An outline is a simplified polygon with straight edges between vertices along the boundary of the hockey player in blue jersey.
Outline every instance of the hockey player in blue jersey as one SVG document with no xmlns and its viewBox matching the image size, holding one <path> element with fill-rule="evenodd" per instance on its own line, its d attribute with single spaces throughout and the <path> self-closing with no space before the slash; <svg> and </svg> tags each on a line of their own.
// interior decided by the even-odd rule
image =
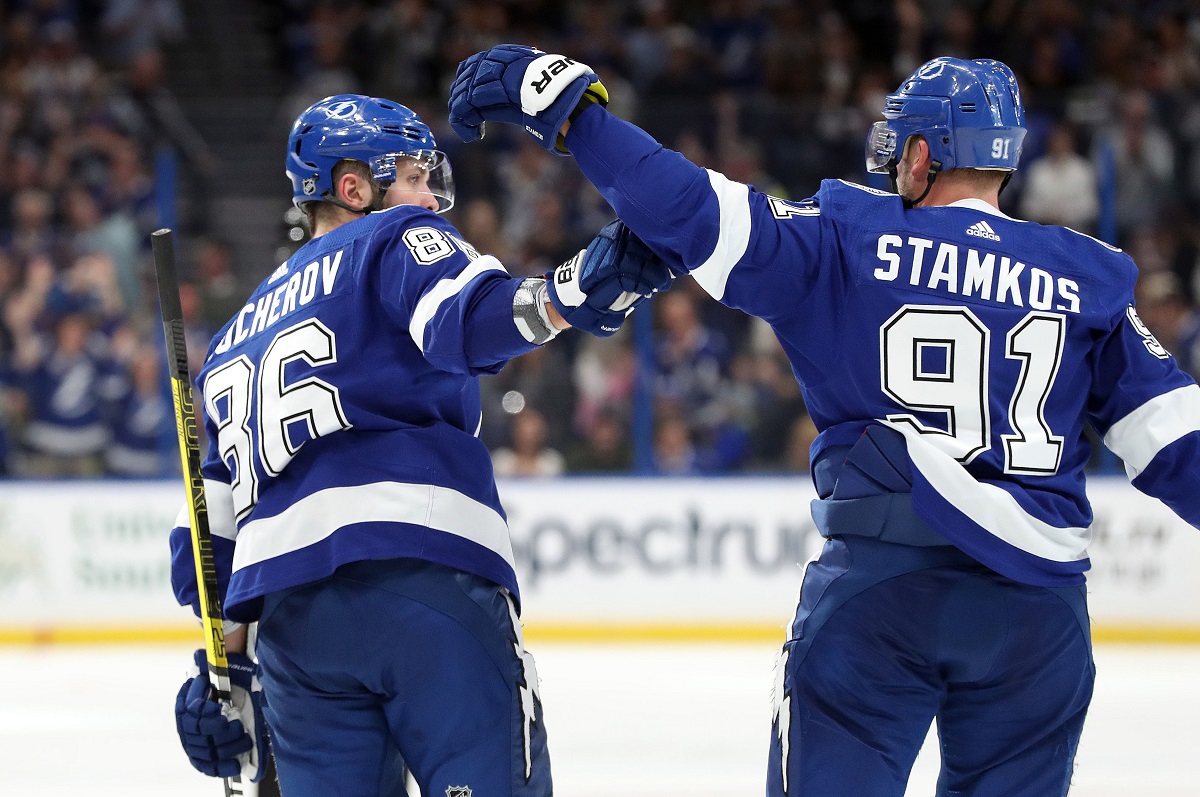
<svg viewBox="0 0 1200 797">
<path fill-rule="evenodd" d="M 937 721 L 942 761 L 937 795 L 1065 795 L 1094 677 L 1084 579 L 1092 515 L 1084 489 L 1088 422 L 1123 460 L 1134 485 L 1200 527 L 1200 390 L 1142 324 L 1132 304 L 1137 268 L 1124 252 L 1074 231 L 1011 219 L 998 209 L 999 192 L 1018 165 L 1025 129 L 1017 82 L 1009 68 L 996 61 L 937 58 L 922 66 L 890 96 L 868 139 L 868 168 L 892 176 L 900 196 L 832 179 L 805 202 L 780 200 L 696 166 L 582 96 L 601 91 L 594 72 L 571 59 L 503 44 L 463 61 L 450 95 L 450 123 L 465 141 L 480 138 L 486 121 L 524 124 L 537 131 L 539 107 L 572 106 L 569 123 L 540 141 L 570 154 L 630 228 L 676 269 L 687 270 L 713 298 L 769 321 L 785 349 L 820 434 L 813 445 L 814 519 L 827 543 L 804 573 L 799 604 L 777 671 L 767 794 L 853 797 L 901 795 L 931 721 Z"/>
<path fill-rule="evenodd" d="M 199 378 L 210 448 L 203 469 L 237 708 L 228 717 L 210 700 L 207 673 L 198 671 L 179 692 L 176 711 L 180 736 L 193 765 L 210 775 L 262 777 L 266 717 L 282 790 L 289 797 L 404 795 L 401 755 L 425 795 L 550 796 L 551 781 L 536 670 L 522 640 L 513 553 L 487 450 L 481 440 L 480 374 L 495 373 L 510 359 L 544 344 L 569 325 L 600 335 L 613 334 L 635 304 L 670 282 L 667 267 L 617 222 L 605 228 L 591 244 L 547 279 L 513 279 L 495 257 L 477 253 L 440 214 L 455 201 L 449 167 L 427 126 L 411 110 L 386 100 L 343 94 L 318 102 L 296 119 L 288 142 L 287 166 L 296 204 L 308 214 L 314 237 L 264 281 L 214 339 Z M 180 602 L 199 609 L 186 514 L 171 534 L 173 587 Z M 256 620 L 258 668 L 244 655 L 245 627 Z"/>
</svg>

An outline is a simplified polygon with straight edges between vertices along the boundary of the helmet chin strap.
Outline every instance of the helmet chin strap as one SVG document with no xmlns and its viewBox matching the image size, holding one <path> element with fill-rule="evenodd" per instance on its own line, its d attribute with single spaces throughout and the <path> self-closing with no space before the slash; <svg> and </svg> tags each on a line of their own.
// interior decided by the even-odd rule
<svg viewBox="0 0 1200 797">
<path fill-rule="evenodd" d="M 913 208 L 926 198 L 929 193 L 940 170 L 936 164 L 931 164 L 927 176 L 927 184 L 925 189 L 917 199 L 909 199 L 901 196 L 903 205 L 906 210 Z M 893 192 L 899 194 L 898 181 L 898 168 L 893 166 L 889 172 Z"/>
</svg>

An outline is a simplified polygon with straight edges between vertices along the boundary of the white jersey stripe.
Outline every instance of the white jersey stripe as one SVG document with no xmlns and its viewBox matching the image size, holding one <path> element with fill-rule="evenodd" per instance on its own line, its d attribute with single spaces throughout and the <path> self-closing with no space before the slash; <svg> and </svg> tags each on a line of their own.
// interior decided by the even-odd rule
<svg viewBox="0 0 1200 797">
<path fill-rule="evenodd" d="M 501 515 L 489 507 L 453 489 L 434 485 L 393 482 L 378 482 L 364 485 L 328 488 L 311 493 L 274 516 L 253 520 L 242 525 L 238 535 L 233 564 L 234 571 L 310 546 L 327 538 L 340 528 L 353 524 L 371 522 L 401 522 L 423 526 L 463 537 L 495 552 L 513 567 L 514 558 L 507 524 Z"/>
<path fill-rule="evenodd" d="M 914 466 L 939 494 L 972 521 L 994 536 L 1012 546 L 1045 559 L 1058 562 L 1073 562 L 1084 558 L 1091 535 L 1089 528 L 1052 526 L 1027 513 L 1008 492 L 996 486 L 978 481 L 955 459 L 935 446 L 908 423 L 882 422 L 905 435 L 909 454 Z"/>
<path fill-rule="evenodd" d="M 237 530 L 234 513 L 231 486 L 219 481 L 204 479 L 203 481 L 210 535 L 235 541 L 237 535 Z M 176 518 L 175 527 L 191 529 L 189 505 L 185 502 Z"/>
<path fill-rule="evenodd" d="M 425 329 L 443 303 L 458 294 L 474 279 L 481 274 L 490 271 L 508 272 L 498 259 L 490 255 L 484 255 L 473 261 L 454 278 L 440 280 L 422 296 L 418 302 L 409 325 L 410 336 L 424 352 L 424 340 Z"/>
<path fill-rule="evenodd" d="M 718 201 L 720 218 L 718 240 L 713 251 L 705 262 L 690 272 L 705 291 L 718 300 L 722 300 L 730 273 L 747 249 L 751 231 L 751 221 L 748 186 L 734 182 L 717 172 L 707 170 L 711 185 Z"/>
<path fill-rule="evenodd" d="M 1157 396 L 1136 409 L 1111 426 L 1104 438 L 1105 445 L 1124 461 L 1129 479 L 1137 477 L 1163 448 L 1191 432 L 1200 431 L 1200 386 L 1193 384 Z"/>
</svg>

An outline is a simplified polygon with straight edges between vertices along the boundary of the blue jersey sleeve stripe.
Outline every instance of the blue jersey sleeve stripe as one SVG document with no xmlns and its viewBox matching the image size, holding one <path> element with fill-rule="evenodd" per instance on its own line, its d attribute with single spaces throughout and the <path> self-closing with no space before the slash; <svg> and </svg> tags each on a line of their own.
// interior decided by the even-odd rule
<svg viewBox="0 0 1200 797">
<path fill-rule="evenodd" d="M 1136 478 L 1162 449 L 1186 435 L 1200 430 L 1200 386 L 1191 384 L 1160 395 L 1148 401 L 1112 425 L 1104 438 L 1105 445 L 1124 461 L 1129 478 Z"/>
<path fill-rule="evenodd" d="M 239 532 L 233 566 L 235 571 L 320 542 L 341 528 L 352 524 L 385 522 L 412 524 L 445 532 L 464 538 L 494 552 L 513 567 L 514 557 L 506 521 L 496 510 L 455 490 L 437 485 L 394 482 L 376 482 L 362 485 L 329 488 L 306 495 L 277 514 L 245 523 Z"/>
<path fill-rule="evenodd" d="M 1091 531 L 1085 527 L 1059 527 L 1051 525 L 1026 512 L 1010 493 L 994 485 L 978 481 L 955 459 L 935 446 L 909 424 L 882 421 L 906 436 L 909 455 L 915 468 L 934 491 L 971 521 L 993 536 L 1012 546 L 1044 559 L 1057 562 L 1071 562 L 1085 559 Z M 930 518 L 923 518 L 936 528 L 940 525 Z"/>
<path fill-rule="evenodd" d="M 711 186 L 718 200 L 719 210 L 719 236 L 714 249 L 704 263 L 691 270 L 691 274 L 704 290 L 717 300 L 723 298 L 731 271 L 744 255 L 749 245 L 752 224 L 749 202 L 749 191 L 747 186 L 730 180 L 718 172 L 707 170 Z"/>
<path fill-rule="evenodd" d="M 464 290 L 470 282 L 480 275 L 490 271 L 499 271 L 507 274 L 507 270 L 498 259 L 490 255 L 485 255 L 470 263 L 455 277 L 441 280 L 434 284 L 421 298 L 416 305 L 409 326 L 410 335 L 419 348 L 425 351 L 424 342 L 425 330 L 443 304 Z"/>
</svg>

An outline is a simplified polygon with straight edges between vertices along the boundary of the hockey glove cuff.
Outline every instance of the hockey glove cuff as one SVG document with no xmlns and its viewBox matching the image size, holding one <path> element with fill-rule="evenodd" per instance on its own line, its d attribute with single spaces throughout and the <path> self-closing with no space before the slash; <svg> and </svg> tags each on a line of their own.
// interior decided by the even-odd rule
<svg viewBox="0 0 1200 797">
<path fill-rule="evenodd" d="M 209 679 L 205 650 L 195 651 L 191 677 L 184 683 L 177 696 L 175 710 L 178 734 L 186 754 L 194 767 L 205 775 L 226 778 L 240 774 L 243 779 L 257 783 L 264 774 L 269 756 L 269 741 L 262 711 L 263 697 L 255 663 L 242 654 L 230 653 L 228 659 L 231 687 L 232 707 L 222 705 L 215 700 Z"/>
<path fill-rule="evenodd" d="M 483 138 L 485 121 L 520 125 L 543 147 L 557 154 L 569 154 L 560 131 L 566 121 L 591 104 L 608 105 L 608 92 L 591 68 L 562 55 L 548 54 L 534 48 L 521 45 L 504 44 L 476 54 L 460 63 L 450 92 L 449 121 L 456 133 L 467 143 Z"/>
</svg>

